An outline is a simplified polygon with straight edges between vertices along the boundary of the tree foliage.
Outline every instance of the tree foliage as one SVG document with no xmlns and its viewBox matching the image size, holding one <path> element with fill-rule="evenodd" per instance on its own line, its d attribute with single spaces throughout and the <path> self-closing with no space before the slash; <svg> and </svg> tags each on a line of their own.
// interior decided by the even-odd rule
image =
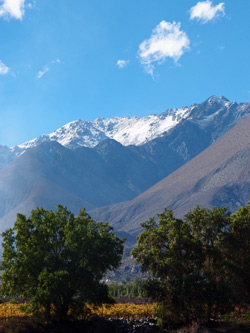
<svg viewBox="0 0 250 333">
<path fill-rule="evenodd" d="M 128 296 L 129 297 L 140 297 L 144 296 L 144 288 L 143 290 L 144 281 L 141 277 L 137 277 L 132 281 L 126 281 L 128 282 L 123 281 L 123 283 L 116 282 L 112 282 L 108 284 L 109 291 L 109 295 L 112 297 Z"/>
<path fill-rule="evenodd" d="M 65 207 L 59 206 L 55 212 L 38 208 L 32 211 L 29 218 L 19 213 L 13 229 L 8 229 L 2 234 L 3 240 L 3 255 L 1 281 L 2 290 L 7 295 L 18 295 L 32 299 L 33 312 L 43 312 L 49 320 L 52 313 L 56 319 L 66 318 L 69 308 L 73 310 L 83 306 L 86 302 L 97 303 L 109 301 L 107 286 L 100 282 L 107 270 L 116 269 L 119 265 L 123 251 L 123 241 L 116 237 L 112 228 L 107 224 L 93 221 L 83 208 L 76 217 Z"/>
<path fill-rule="evenodd" d="M 224 236 L 223 241 L 223 249 L 228 283 L 234 291 L 233 295 L 234 297 L 234 303 L 242 307 L 249 307 L 250 303 L 250 203 L 245 207 L 241 207 L 238 211 L 231 215 L 227 231 Z"/>
<path fill-rule="evenodd" d="M 137 245 L 132 252 L 132 254 L 138 263 L 141 263 L 143 272 L 149 270 L 151 277 L 145 286 L 149 295 L 161 303 L 162 307 L 161 317 L 166 321 L 176 321 L 180 320 L 184 321 L 189 317 L 193 311 L 193 304 L 192 300 L 194 296 L 195 286 L 199 279 L 198 271 L 203 255 L 200 249 L 200 244 L 195 241 L 191 234 L 191 227 L 187 222 L 180 219 L 175 218 L 172 211 L 166 210 L 157 216 L 160 218 L 158 224 L 153 218 L 146 222 L 142 223 L 144 230 L 139 236 L 137 241 Z M 168 318 L 163 318 L 168 315 Z"/>
<path fill-rule="evenodd" d="M 133 249 L 132 254 L 137 262 L 141 264 L 143 272 L 148 271 L 150 276 L 146 284 L 147 293 L 161 304 L 161 317 L 163 322 L 174 323 L 196 320 L 209 320 L 216 317 L 220 313 L 225 313 L 234 306 L 250 305 L 250 205 L 240 209 L 235 214 L 230 214 L 226 208 L 215 207 L 211 210 L 198 207 L 186 214 L 184 219 L 175 218 L 172 211 L 166 210 L 158 216 L 158 221 L 152 218 L 141 224 L 144 229 L 137 239 L 137 246 Z"/>
</svg>

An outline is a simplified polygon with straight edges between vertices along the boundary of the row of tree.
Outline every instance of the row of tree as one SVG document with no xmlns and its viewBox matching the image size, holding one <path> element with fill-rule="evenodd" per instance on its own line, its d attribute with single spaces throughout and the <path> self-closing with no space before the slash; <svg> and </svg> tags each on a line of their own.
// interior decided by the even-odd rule
<svg viewBox="0 0 250 333">
<path fill-rule="evenodd" d="M 216 207 L 211 210 L 196 207 L 193 211 L 186 214 L 184 219 L 175 218 L 172 211 L 166 210 L 158 215 L 159 222 L 152 218 L 142 224 L 143 232 L 139 235 L 137 245 L 132 252 L 136 261 L 141 264 L 143 271 L 149 271 L 150 276 L 145 285 L 148 294 L 161 304 L 161 316 L 163 323 L 181 323 L 197 320 L 208 320 L 231 310 L 236 306 L 241 307 L 247 307 L 250 303 L 250 203 L 233 214 L 229 213 L 226 208 L 220 208 Z"/>
<path fill-rule="evenodd" d="M 133 281 L 129 281 L 122 283 L 116 281 L 108 284 L 109 291 L 109 295 L 112 297 L 128 296 L 129 297 L 140 297 L 144 296 L 144 281 L 141 277 L 136 277 Z"/>
<path fill-rule="evenodd" d="M 124 240 L 119 239 L 108 224 L 93 221 L 83 208 L 76 217 L 65 207 L 59 206 L 55 212 L 38 208 L 32 211 L 30 218 L 18 213 L 14 228 L 6 230 L 3 234 L 3 250 L 1 266 L 1 289 L 6 296 L 16 295 L 31 299 L 31 311 L 36 314 L 41 314 L 50 320 L 51 316 L 58 320 L 65 318 L 70 311 L 75 315 L 81 312 L 85 303 L 95 303 L 112 302 L 111 296 L 132 294 L 139 297 L 145 289 L 146 295 L 161 303 L 160 317 L 163 323 L 182 323 L 197 320 L 208 320 L 231 310 L 235 306 L 243 307 L 250 305 L 250 204 L 231 215 L 225 208 L 202 209 L 198 207 L 186 214 L 184 219 L 176 219 L 172 211 L 166 210 L 158 216 L 157 220 L 152 218 L 141 224 L 144 230 L 138 237 L 136 246 L 132 252 L 134 259 L 141 264 L 142 272 L 148 272 L 149 276 L 142 288 L 142 280 L 137 280 L 124 286 L 114 283 L 110 285 L 110 295 L 107 285 L 101 282 L 107 271 L 116 269 L 119 265 L 122 257 Z"/>
</svg>

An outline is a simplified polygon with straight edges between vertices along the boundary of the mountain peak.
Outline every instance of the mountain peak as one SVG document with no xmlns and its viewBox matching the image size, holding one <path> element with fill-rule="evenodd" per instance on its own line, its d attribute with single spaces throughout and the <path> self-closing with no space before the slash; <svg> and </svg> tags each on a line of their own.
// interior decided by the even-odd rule
<svg viewBox="0 0 250 333">
<path fill-rule="evenodd" d="M 181 121 L 189 117 L 194 107 L 194 105 L 188 107 L 184 107 L 177 109 L 173 109 L 167 110 L 159 114 L 152 114 L 145 117 L 138 117 L 134 116 L 106 118 L 101 117 L 91 121 L 77 120 L 71 122 L 63 126 L 50 134 L 42 135 L 35 139 L 20 145 L 13 149 L 25 150 L 46 141 L 57 141 L 62 145 L 70 149 L 75 149 L 83 146 L 91 148 L 94 147 L 101 142 L 107 139 L 114 139 L 124 146 L 135 145 L 141 145 L 165 134 L 174 127 Z M 229 100 L 224 97 L 211 96 L 211 97 L 201 104 L 196 104 L 195 107 L 199 108 L 200 105 L 204 105 L 210 109 L 210 106 L 213 106 L 213 111 L 211 107 L 211 112 L 213 112 L 217 105 L 227 106 Z"/>
<path fill-rule="evenodd" d="M 206 103 L 215 103 L 224 104 L 230 102 L 227 98 L 223 96 L 219 96 L 219 97 L 215 95 L 212 95 L 212 96 L 208 98 L 205 102 Z"/>
<path fill-rule="evenodd" d="M 70 122 L 60 128 L 49 134 L 44 134 L 32 140 L 15 147 L 8 148 L 9 153 L 3 152 L 0 158 L 0 168 L 9 163 L 28 149 L 35 147 L 44 142 L 56 141 L 66 148 L 75 149 L 82 147 L 93 148 L 101 142 L 108 139 L 113 139 L 125 146 L 133 145 L 139 146 L 158 138 L 164 136 L 171 131 L 180 123 L 189 119 L 197 122 L 201 126 L 208 127 L 210 123 L 222 116 L 228 119 L 226 130 L 232 125 L 239 121 L 248 111 L 249 102 L 241 104 L 239 109 L 237 103 L 233 103 L 223 96 L 219 97 L 214 95 L 202 103 L 176 109 L 169 109 L 159 114 L 153 114 L 143 117 L 132 116 L 105 118 L 101 117 L 90 121 L 81 120 L 81 119 Z M 227 108 L 230 112 L 226 116 Z M 1 155 L 2 149 L 0 149 L 0 155 Z"/>
</svg>

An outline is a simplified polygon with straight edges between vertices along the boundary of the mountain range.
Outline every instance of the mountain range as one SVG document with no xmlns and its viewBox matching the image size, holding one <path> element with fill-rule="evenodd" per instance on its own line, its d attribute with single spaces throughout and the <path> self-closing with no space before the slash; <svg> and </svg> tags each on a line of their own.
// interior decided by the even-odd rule
<svg viewBox="0 0 250 333">
<path fill-rule="evenodd" d="M 219 139 L 191 160 L 174 172 L 137 197 L 132 200 L 105 207 L 99 208 L 90 212 L 92 217 L 102 221 L 108 220 L 118 232 L 123 232 L 136 237 L 141 229 L 140 222 L 144 221 L 151 217 L 155 216 L 166 208 L 173 210 L 176 217 L 182 217 L 197 205 L 208 208 L 215 206 L 227 206 L 232 212 L 245 205 L 250 201 L 250 115 L 226 133 Z"/>
<path fill-rule="evenodd" d="M 146 117 L 116 117 L 108 119 L 102 118 L 98 118 L 92 121 L 79 120 L 71 122 L 49 134 L 44 134 L 32 140 L 13 147 L 0 146 L 0 169 L 6 166 L 15 159 L 29 149 L 35 147 L 44 142 L 56 141 L 65 147 L 71 149 L 76 149 L 80 147 L 86 147 L 93 148 L 99 143 L 107 139 L 113 139 L 125 146 L 133 145 L 139 146 L 158 138 L 163 137 L 184 120 L 191 121 L 199 127 L 204 127 L 209 129 L 209 124 L 222 118 L 220 122 L 225 127 L 223 129 L 219 127 L 212 135 L 212 140 L 214 140 L 235 124 L 248 113 L 249 103 L 238 104 L 234 102 L 231 102 L 224 97 L 219 97 L 213 96 L 201 104 L 194 104 L 189 107 L 183 107 L 179 109 L 171 109 L 159 114 L 150 115 Z"/>
<path fill-rule="evenodd" d="M 99 143 L 107 139 L 113 139 L 125 146 L 132 145 L 139 145 L 158 137 L 165 133 L 190 114 L 192 107 L 190 108 L 185 107 L 180 109 L 171 109 L 157 115 L 150 115 L 146 117 L 114 117 L 110 119 L 100 118 L 93 121 L 87 121 L 81 120 L 73 121 L 58 129 L 52 133 L 48 134 L 44 134 L 32 140 L 13 147 L 0 146 L 0 167 L 1 169 L 29 149 L 37 146 L 42 143 L 55 141 L 70 149 L 76 149 L 80 147 L 86 147 L 93 148 Z"/>
<path fill-rule="evenodd" d="M 29 214 L 30 210 L 39 205 L 47 209 L 55 209 L 58 203 L 65 205 L 76 214 L 83 205 L 95 219 L 109 221 L 118 233 L 126 236 L 133 241 L 140 230 L 139 223 L 165 208 L 172 208 L 179 217 L 197 204 L 209 207 L 215 204 L 221 205 L 228 204 L 232 210 L 245 204 L 249 199 L 247 162 L 249 118 L 250 112 L 250 103 L 237 104 L 223 97 L 212 96 L 202 103 L 179 109 L 168 110 L 158 115 L 152 115 L 143 118 L 133 117 L 104 119 L 100 118 L 93 121 L 85 121 L 79 120 L 68 124 L 50 134 L 41 136 L 33 140 L 15 147 L 0 146 L 0 223 L 0 232 L 13 225 L 17 212 Z"/>
</svg>

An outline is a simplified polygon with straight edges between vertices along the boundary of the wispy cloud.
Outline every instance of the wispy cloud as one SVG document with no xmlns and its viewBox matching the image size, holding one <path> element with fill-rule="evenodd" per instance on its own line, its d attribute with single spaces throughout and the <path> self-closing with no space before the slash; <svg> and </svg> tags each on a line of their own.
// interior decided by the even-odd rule
<svg viewBox="0 0 250 333">
<path fill-rule="evenodd" d="M 53 64 L 57 63 L 60 64 L 63 62 L 58 58 L 56 58 L 56 59 L 51 61 L 50 63 Z"/>
<path fill-rule="evenodd" d="M 5 75 L 9 72 L 9 68 L 0 60 L 0 75 Z"/>
<path fill-rule="evenodd" d="M 202 1 L 197 3 L 195 6 L 190 9 L 190 20 L 192 20 L 197 19 L 197 20 L 202 22 L 203 23 L 207 23 L 207 22 L 212 20 L 219 16 L 224 16 L 225 14 L 225 4 L 222 2 L 215 6 L 212 5 L 212 1 L 206 0 L 207 1 Z"/>
<path fill-rule="evenodd" d="M 44 65 L 46 66 L 43 66 L 43 69 L 39 71 L 37 75 L 37 79 L 39 79 L 43 77 L 47 72 L 49 72 L 50 69 L 48 65 Z"/>
<path fill-rule="evenodd" d="M 30 0 L 30 1 L 27 5 L 28 8 L 32 8 L 36 6 L 36 0 Z"/>
<path fill-rule="evenodd" d="M 22 20 L 23 17 L 25 12 L 25 1 L 27 0 L 1 0 L 0 2 L 2 3 L 0 6 L 0 17 L 9 18 L 14 18 L 20 20 Z"/>
<path fill-rule="evenodd" d="M 36 77 L 37 79 L 41 79 L 46 73 L 50 71 L 50 65 L 53 64 L 60 64 L 63 62 L 58 58 L 56 59 L 51 61 L 47 64 L 44 65 L 42 69 L 38 72 Z"/>
<path fill-rule="evenodd" d="M 167 22 L 163 20 L 156 27 L 153 31 L 149 39 L 145 40 L 140 44 L 139 49 L 138 55 L 141 62 L 144 67 L 146 72 L 152 76 L 154 75 L 154 67 L 153 63 L 157 63 L 159 64 L 164 63 L 167 57 L 174 59 L 175 62 L 177 62 L 184 52 L 189 49 L 190 40 L 184 31 L 181 31 L 181 24 L 174 21 L 173 23 Z"/>
<path fill-rule="evenodd" d="M 119 69 L 121 69 L 128 65 L 130 61 L 128 60 L 118 60 L 116 64 Z"/>
</svg>

